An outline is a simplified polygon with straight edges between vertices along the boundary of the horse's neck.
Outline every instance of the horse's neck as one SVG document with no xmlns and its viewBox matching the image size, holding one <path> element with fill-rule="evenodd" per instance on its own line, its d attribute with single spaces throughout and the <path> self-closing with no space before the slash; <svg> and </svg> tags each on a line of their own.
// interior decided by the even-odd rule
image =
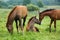
<svg viewBox="0 0 60 40">
<path fill-rule="evenodd" d="M 13 24 L 13 19 L 12 22 L 9 18 L 7 21 L 7 24 Z"/>
<path fill-rule="evenodd" d="M 34 26 L 34 22 L 31 20 L 28 24 L 29 28 L 30 27 Z"/>
<path fill-rule="evenodd" d="M 43 12 L 43 16 L 50 16 L 51 13 L 49 13 L 45 12 L 44 14 Z"/>
</svg>

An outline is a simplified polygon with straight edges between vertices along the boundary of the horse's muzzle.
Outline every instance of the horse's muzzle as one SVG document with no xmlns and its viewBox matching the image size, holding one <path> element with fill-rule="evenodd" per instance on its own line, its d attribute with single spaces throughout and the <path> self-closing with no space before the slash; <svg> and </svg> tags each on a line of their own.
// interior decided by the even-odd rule
<svg viewBox="0 0 60 40">
<path fill-rule="evenodd" d="M 41 24 L 40 20 L 37 24 L 41 25 Z"/>
<path fill-rule="evenodd" d="M 38 24 L 41 25 L 41 24 L 42 23 Z"/>
<path fill-rule="evenodd" d="M 41 22 L 39 22 L 39 25 L 41 25 Z"/>
</svg>

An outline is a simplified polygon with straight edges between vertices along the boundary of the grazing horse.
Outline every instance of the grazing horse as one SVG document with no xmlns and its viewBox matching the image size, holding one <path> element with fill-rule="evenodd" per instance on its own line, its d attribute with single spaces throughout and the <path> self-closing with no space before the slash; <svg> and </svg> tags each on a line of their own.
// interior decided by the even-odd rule
<svg viewBox="0 0 60 40">
<path fill-rule="evenodd" d="M 17 31 L 18 33 L 18 20 L 19 22 L 19 27 L 21 27 L 22 32 L 23 30 L 24 27 L 23 27 L 25 24 L 26 19 L 27 15 L 27 7 L 25 6 L 16 6 L 10 13 L 7 20 L 6 26 L 10 34 L 11 33 L 12 35 L 13 31 L 13 25 L 12 27 L 13 23 L 14 20 L 16 24 Z M 22 18 L 23 20 L 23 25 L 22 22 Z"/>
<path fill-rule="evenodd" d="M 33 18 L 32 16 L 28 22 L 26 29 L 26 31 L 32 31 L 39 32 L 39 29 L 33 25 L 36 24 L 34 23 L 40 24 L 40 21 L 35 17 L 37 16 L 33 16 Z"/>
<path fill-rule="evenodd" d="M 41 25 L 41 22 L 44 17 L 45 16 L 49 16 L 51 20 L 50 25 L 49 24 L 50 29 L 49 29 L 51 33 L 51 26 L 54 21 L 54 27 L 56 32 L 56 20 L 60 20 L 60 10 L 58 9 L 48 9 L 44 11 L 40 13 L 39 12 L 39 17 L 40 23 Z"/>
</svg>

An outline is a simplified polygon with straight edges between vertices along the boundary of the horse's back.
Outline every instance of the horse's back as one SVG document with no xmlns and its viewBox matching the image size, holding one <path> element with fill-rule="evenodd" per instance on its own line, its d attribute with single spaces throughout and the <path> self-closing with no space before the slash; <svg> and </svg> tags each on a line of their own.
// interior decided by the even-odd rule
<svg viewBox="0 0 60 40">
<path fill-rule="evenodd" d="M 60 20 L 60 9 L 57 9 L 53 10 L 53 14 L 52 12 L 53 17 L 57 19 L 58 20 Z"/>
<path fill-rule="evenodd" d="M 25 6 L 17 6 L 16 9 L 18 15 L 22 17 L 25 17 L 27 14 L 27 7 Z"/>
</svg>

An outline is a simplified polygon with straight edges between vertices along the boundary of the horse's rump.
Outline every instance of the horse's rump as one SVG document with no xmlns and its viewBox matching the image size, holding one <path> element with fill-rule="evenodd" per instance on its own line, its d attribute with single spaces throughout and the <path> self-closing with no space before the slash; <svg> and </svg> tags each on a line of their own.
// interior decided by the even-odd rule
<svg viewBox="0 0 60 40">
<path fill-rule="evenodd" d="M 17 6 L 16 12 L 17 10 L 17 15 L 19 15 L 21 17 L 25 17 L 27 14 L 27 7 L 25 6 Z"/>
</svg>

